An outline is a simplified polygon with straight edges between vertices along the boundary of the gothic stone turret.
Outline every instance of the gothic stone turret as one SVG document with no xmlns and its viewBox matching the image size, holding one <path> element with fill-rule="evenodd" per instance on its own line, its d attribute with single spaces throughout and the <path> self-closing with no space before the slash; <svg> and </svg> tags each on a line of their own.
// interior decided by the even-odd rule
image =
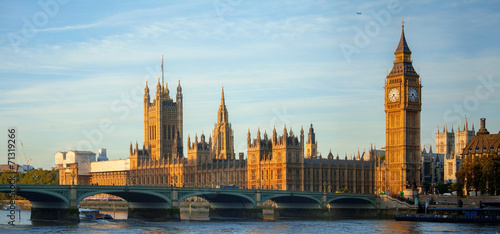
<svg viewBox="0 0 500 234">
<path fill-rule="evenodd" d="M 304 142 L 303 129 L 300 136 L 295 136 L 292 130 L 288 133 L 285 126 L 282 135 L 278 137 L 274 128 L 272 139 L 268 139 L 267 132 L 262 140 L 259 129 L 257 133 L 257 138 L 252 140 L 249 131 L 247 139 L 247 153 L 248 157 L 247 168 L 247 180 L 248 188 L 252 188 L 292 190 L 303 190 L 303 181 L 300 179 L 303 178 Z"/>
</svg>

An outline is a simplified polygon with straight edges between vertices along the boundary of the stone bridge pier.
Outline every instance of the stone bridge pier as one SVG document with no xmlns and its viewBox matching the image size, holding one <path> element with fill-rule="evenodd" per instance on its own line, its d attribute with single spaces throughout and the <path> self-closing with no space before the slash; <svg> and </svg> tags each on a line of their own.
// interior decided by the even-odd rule
<svg viewBox="0 0 500 234">
<path fill-rule="evenodd" d="M 180 211 L 178 207 L 170 207 L 167 203 L 161 202 L 129 202 L 128 214 L 127 219 L 140 219 L 154 221 L 180 221 Z"/>
<path fill-rule="evenodd" d="M 252 204 L 247 203 L 243 203 L 236 201 L 231 201 L 229 202 L 220 203 L 218 202 L 211 202 L 211 206 L 209 210 L 209 217 L 211 220 L 224 219 L 222 220 L 230 219 L 234 219 L 257 220 L 263 220 L 263 211 L 261 207 L 253 207 Z"/>
<path fill-rule="evenodd" d="M 177 197 L 177 190 L 173 188 L 172 195 L 172 200 L 171 204 L 166 200 L 162 200 L 155 197 L 151 197 L 147 198 L 144 194 L 141 199 L 131 199 L 129 196 L 128 200 L 124 196 L 124 199 L 128 201 L 129 205 L 128 212 L 128 219 L 142 219 L 156 221 L 180 221 L 180 210 L 178 206 Z"/>
</svg>

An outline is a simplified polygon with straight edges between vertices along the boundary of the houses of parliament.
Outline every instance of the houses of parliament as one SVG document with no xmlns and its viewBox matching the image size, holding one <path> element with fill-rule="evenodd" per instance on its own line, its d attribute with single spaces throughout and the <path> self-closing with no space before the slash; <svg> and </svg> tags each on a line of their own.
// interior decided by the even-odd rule
<svg viewBox="0 0 500 234">
<path fill-rule="evenodd" d="M 369 151 L 350 156 L 341 156 L 330 153 L 326 156 L 318 155 L 315 130 L 312 124 L 295 132 L 285 126 L 273 129 L 272 133 L 262 132 L 258 129 L 249 130 L 247 134 L 247 152 L 235 155 L 233 132 L 222 87 L 220 105 L 216 115 L 216 121 L 211 135 L 197 134 L 187 137 L 187 145 L 183 146 L 183 96 L 180 80 L 176 89 L 175 100 L 171 96 L 168 85 L 163 82 L 163 64 L 162 67 L 162 81 L 157 80 L 155 96 L 151 96 L 147 81 L 144 91 L 144 144 L 130 144 L 129 158 L 120 160 L 107 160 L 106 151 L 100 151 L 98 159 L 92 152 L 80 151 L 58 152 L 55 157 L 56 164 L 60 177 L 60 184 L 132 185 L 157 186 L 214 187 L 221 185 L 235 185 L 243 189 L 260 189 L 306 191 L 347 191 L 357 193 L 378 193 L 385 190 L 395 194 L 401 191 L 411 189 L 420 184 L 421 177 L 420 118 L 422 90 L 421 80 L 412 65 L 411 52 L 405 38 L 403 26 L 399 43 L 394 53 L 394 65 L 385 80 L 386 146 L 384 151 L 370 147 Z M 186 146 L 187 155 L 182 154 Z"/>
</svg>

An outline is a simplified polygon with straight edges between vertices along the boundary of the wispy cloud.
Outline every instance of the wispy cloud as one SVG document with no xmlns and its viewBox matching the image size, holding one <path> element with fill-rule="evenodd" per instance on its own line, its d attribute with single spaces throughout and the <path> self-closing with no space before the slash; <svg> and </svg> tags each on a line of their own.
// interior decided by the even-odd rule
<svg viewBox="0 0 500 234">
<path fill-rule="evenodd" d="M 102 23 L 94 23 L 90 24 L 80 25 L 75 25 L 60 27 L 47 28 L 43 28 L 38 30 L 40 32 L 59 32 L 63 31 L 76 30 L 92 28 L 102 25 Z"/>
</svg>

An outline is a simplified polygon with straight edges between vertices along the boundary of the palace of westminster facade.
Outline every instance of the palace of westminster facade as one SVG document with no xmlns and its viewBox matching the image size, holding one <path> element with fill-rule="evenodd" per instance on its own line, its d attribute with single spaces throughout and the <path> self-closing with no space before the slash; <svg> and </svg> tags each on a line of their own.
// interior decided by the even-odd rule
<svg viewBox="0 0 500 234">
<path fill-rule="evenodd" d="M 255 137 L 248 130 L 247 139 L 247 158 L 242 152 L 236 157 L 234 150 L 233 133 L 225 103 L 224 90 L 222 89 L 221 101 L 212 135 L 207 137 L 203 134 L 187 139 L 187 158 L 183 154 L 183 97 L 180 82 L 177 87 L 177 92 L 174 101 L 170 96 L 168 87 L 158 80 L 156 87 L 156 93 L 152 101 L 147 82 L 144 93 L 144 144 L 140 148 L 138 143 L 134 145 L 130 144 L 130 155 L 128 159 L 107 161 L 104 154 L 96 161 L 91 152 L 83 151 L 57 152 L 55 165 L 59 170 L 60 184 L 139 185 L 145 186 L 214 187 L 220 185 L 236 185 L 240 188 L 309 191 L 326 191 L 331 192 L 345 190 L 356 193 L 377 193 L 388 190 L 392 195 L 404 190 L 413 189 L 423 181 L 422 156 L 420 140 L 421 81 L 412 64 L 411 52 L 404 37 L 404 25 L 396 52 L 393 68 L 386 78 L 385 88 L 386 138 L 385 151 L 373 149 L 350 157 L 335 156 L 330 152 L 326 157 L 318 156 L 314 129 L 311 123 L 306 136 L 303 127 L 297 134 L 283 126 L 283 131 L 274 129 L 271 135 L 257 131 Z"/>
</svg>

